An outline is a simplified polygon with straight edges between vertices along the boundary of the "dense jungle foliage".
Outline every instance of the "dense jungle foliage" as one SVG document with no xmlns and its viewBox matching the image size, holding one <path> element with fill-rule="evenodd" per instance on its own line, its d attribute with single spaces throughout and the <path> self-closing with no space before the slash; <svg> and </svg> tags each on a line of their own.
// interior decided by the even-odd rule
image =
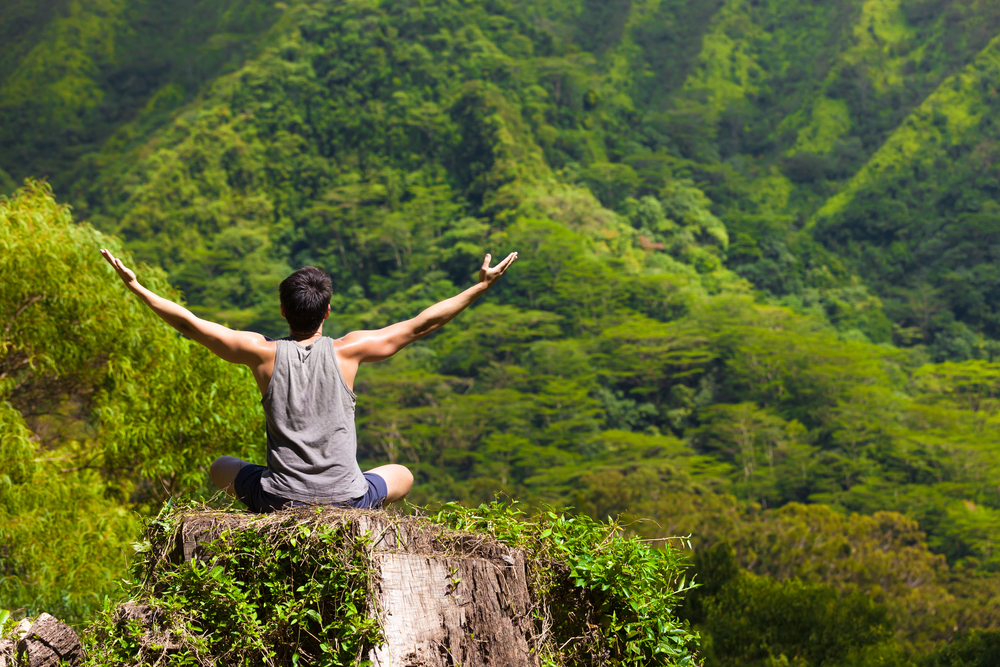
<svg viewBox="0 0 1000 667">
<path fill-rule="evenodd" d="M 187 302 L 199 315 L 273 335 L 283 333 L 275 286 L 293 268 L 312 263 L 330 271 L 336 287 L 328 335 L 389 324 L 467 286 L 484 253 L 520 252 L 519 262 L 489 295 L 439 334 L 359 374 L 359 447 L 365 463 L 404 462 L 416 472 L 415 503 L 489 501 L 498 491 L 529 502 L 570 505 L 595 518 L 619 514 L 644 538 L 691 534 L 701 588 L 689 595 L 683 614 L 701 631 L 707 665 L 973 664 L 996 644 L 1000 622 L 1000 451 L 998 446 L 1000 302 L 997 127 L 1000 7 L 981 0 L 441 0 L 259 1 L 14 0 L 0 9 L 0 188 L 10 196 L 0 204 L 0 391 L 4 466 L 0 481 L 0 607 L 48 610 L 81 621 L 114 587 L 137 522 L 170 496 L 211 494 L 204 471 L 217 454 L 263 457 L 262 418 L 249 374 L 219 362 L 177 336 L 130 300 L 95 250 L 108 244 L 141 265 L 139 279 Z"/>
</svg>

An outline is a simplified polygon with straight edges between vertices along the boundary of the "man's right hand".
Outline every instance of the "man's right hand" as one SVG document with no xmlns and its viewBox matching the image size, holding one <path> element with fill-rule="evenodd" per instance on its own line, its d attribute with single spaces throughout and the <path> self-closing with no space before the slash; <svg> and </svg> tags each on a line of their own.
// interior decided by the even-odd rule
<svg viewBox="0 0 1000 667">
<path fill-rule="evenodd" d="M 137 284 L 137 279 L 135 273 L 123 265 L 120 259 L 116 258 L 106 249 L 101 249 L 101 253 L 104 258 L 116 271 L 127 287 L 132 288 Z"/>
<path fill-rule="evenodd" d="M 487 253 L 479 273 L 479 283 L 485 283 L 487 288 L 491 287 L 513 263 L 517 258 L 517 252 L 512 252 L 495 267 L 490 268 L 491 255 Z"/>
</svg>

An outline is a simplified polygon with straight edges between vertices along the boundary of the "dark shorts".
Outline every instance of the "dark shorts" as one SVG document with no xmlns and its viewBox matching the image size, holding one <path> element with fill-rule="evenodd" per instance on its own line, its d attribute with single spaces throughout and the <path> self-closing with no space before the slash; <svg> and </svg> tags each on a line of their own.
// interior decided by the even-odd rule
<svg viewBox="0 0 1000 667">
<path fill-rule="evenodd" d="M 265 466 L 250 464 L 242 468 L 235 477 L 234 488 L 237 496 L 253 513 L 268 513 L 288 507 L 306 506 L 312 503 L 284 499 L 264 491 L 261 486 L 261 477 L 266 468 Z M 387 484 L 380 475 L 373 473 L 364 473 L 368 486 L 367 492 L 362 496 L 350 500 L 327 504 L 344 507 L 359 508 L 375 508 L 381 506 L 387 496 Z"/>
</svg>

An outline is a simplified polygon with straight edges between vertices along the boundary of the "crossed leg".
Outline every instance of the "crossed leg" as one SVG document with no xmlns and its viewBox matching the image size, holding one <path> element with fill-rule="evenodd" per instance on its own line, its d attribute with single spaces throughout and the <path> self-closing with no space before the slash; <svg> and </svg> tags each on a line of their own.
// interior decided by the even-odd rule
<svg viewBox="0 0 1000 667">
<path fill-rule="evenodd" d="M 238 458 L 229 456 L 217 457 L 210 466 L 210 476 L 214 484 L 221 490 L 234 497 L 236 497 L 234 486 L 234 482 L 240 470 L 244 467 L 251 464 Z"/>
<path fill-rule="evenodd" d="M 397 464 L 388 464 L 366 471 L 380 475 L 385 480 L 387 487 L 387 497 L 384 504 L 395 502 L 404 498 L 411 491 L 414 479 L 412 473 L 404 466 Z M 240 470 L 244 467 L 251 464 L 238 458 L 229 456 L 222 456 L 214 460 L 210 468 L 210 475 L 213 482 L 218 488 L 235 498 L 234 482 Z"/>
<path fill-rule="evenodd" d="M 397 464 L 388 464 L 367 471 L 367 472 L 377 474 L 385 480 L 387 487 L 387 497 L 384 504 L 386 504 L 398 501 L 404 498 L 410 491 L 413 484 L 414 478 L 409 469 L 404 466 Z"/>
</svg>

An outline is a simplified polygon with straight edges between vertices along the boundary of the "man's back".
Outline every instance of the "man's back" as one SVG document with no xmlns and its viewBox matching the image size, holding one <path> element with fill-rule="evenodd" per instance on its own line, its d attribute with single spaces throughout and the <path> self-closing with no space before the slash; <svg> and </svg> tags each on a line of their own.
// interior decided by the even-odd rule
<svg viewBox="0 0 1000 667">
<path fill-rule="evenodd" d="M 319 503 L 340 502 L 363 495 L 367 487 L 356 457 L 357 445 L 354 419 L 356 398 L 342 375 L 332 339 L 321 337 L 306 347 L 290 339 L 276 341 L 274 364 L 269 383 L 261 401 L 267 420 L 267 471 L 262 475 L 261 486 L 266 492 L 286 499 Z"/>
</svg>

